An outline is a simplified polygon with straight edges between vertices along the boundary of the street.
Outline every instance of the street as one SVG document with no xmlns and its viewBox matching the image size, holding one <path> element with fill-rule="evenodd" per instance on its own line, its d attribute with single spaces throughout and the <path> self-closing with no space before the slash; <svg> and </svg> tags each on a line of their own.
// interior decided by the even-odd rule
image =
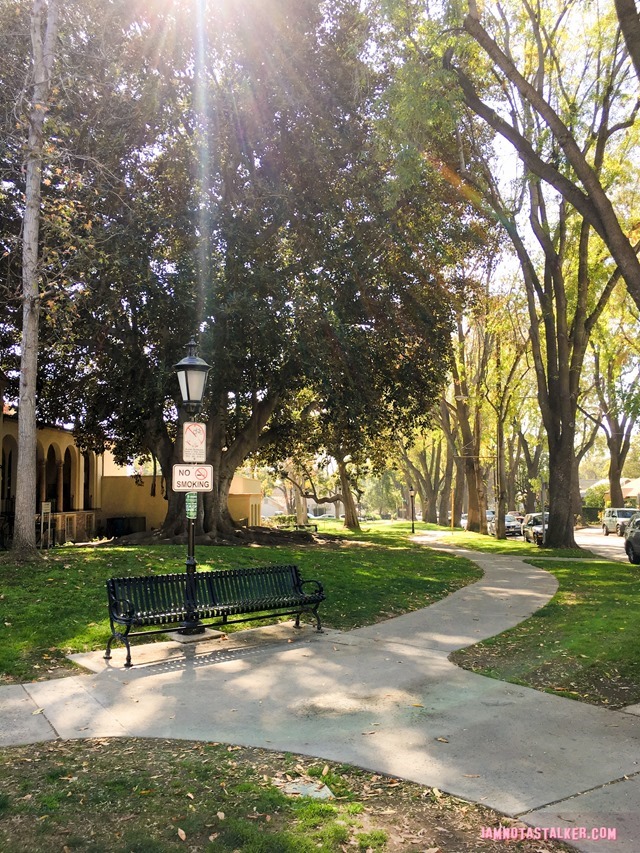
<svg viewBox="0 0 640 853">
<path fill-rule="evenodd" d="M 601 527 L 591 527 L 593 528 L 576 529 L 575 534 L 576 544 L 583 548 L 590 550 L 608 559 L 617 560 L 628 562 L 624 547 L 624 538 L 620 537 L 615 534 L 603 535 Z"/>
</svg>

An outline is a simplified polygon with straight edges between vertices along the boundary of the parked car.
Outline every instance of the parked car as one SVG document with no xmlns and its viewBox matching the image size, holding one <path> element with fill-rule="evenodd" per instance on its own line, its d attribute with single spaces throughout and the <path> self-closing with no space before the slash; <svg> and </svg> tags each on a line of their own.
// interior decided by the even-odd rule
<svg viewBox="0 0 640 853">
<path fill-rule="evenodd" d="M 625 508 L 606 508 L 603 515 L 602 522 L 602 529 L 605 536 L 615 531 L 621 537 L 624 533 L 625 527 L 629 520 L 638 511 L 633 508 L 623 507 Z"/>
<path fill-rule="evenodd" d="M 522 518 L 520 523 L 521 525 L 521 533 L 524 537 L 524 528 L 526 523 L 527 525 L 528 521 L 537 513 L 526 513 Z"/>
<path fill-rule="evenodd" d="M 627 521 L 624 532 L 624 547 L 630 563 L 635 564 L 640 564 L 640 512 L 636 512 Z"/>
<path fill-rule="evenodd" d="M 521 535 L 521 526 L 518 520 L 510 514 L 505 514 L 505 536 L 517 536 Z M 496 526 L 497 528 L 496 516 L 488 520 L 488 532 L 492 535 L 496 535 Z"/>
<path fill-rule="evenodd" d="M 544 533 L 543 524 L 543 517 L 542 513 L 530 513 L 525 516 L 522 525 L 522 534 L 525 540 L 533 543 L 539 545 L 543 544 L 543 537 Z M 544 525 L 547 526 L 549 517 L 549 512 L 544 512 Z"/>
</svg>

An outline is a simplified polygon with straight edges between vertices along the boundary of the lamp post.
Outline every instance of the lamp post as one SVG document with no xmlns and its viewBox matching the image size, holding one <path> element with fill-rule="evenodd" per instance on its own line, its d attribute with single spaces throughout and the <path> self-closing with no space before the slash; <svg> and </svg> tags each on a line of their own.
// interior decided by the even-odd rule
<svg viewBox="0 0 640 853">
<path fill-rule="evenodd" d="M 409 488 L 410 501 L 411 517 L 411 531 L 413 535 L 415 532 L 415 490 L 412 485 Z"/>
<path fill-rule="evenodd" d="M 197 514 L 197 492 L 186 493 L 187 535 L 186 582 L 185 591 L 186 618 L 180 633 L 187 634 L 196 634 L 204 632 L 204 628 L 199 622 L 197 610 L 195 545 L 195 526 Z M 188 413 L 195 415 L 201 408 L 208 373 L 211 368 L 204 360 L 196 356 L 196 343 L 192 337 L 187 346 L 188 355 L 175 365 L 184 408 Z"/>
<path fill-rule="evenodd" d="M 188 355 L 174 366 L 176 370 L 184 407 L 187 412 L 193 414 L 197 413 L 201 407 L 208 373 L 211 368 L 204 360 L 196 356 L 196 344 L 193 337 L 187 345 Z"/>
</svg>

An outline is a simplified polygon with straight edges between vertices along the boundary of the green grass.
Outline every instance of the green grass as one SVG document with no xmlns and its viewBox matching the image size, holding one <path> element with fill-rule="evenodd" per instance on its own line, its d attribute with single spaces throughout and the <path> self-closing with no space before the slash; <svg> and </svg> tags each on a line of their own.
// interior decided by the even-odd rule
<svg viewBox="0 0 640 853">
<path fill-rule="evenodd" d="M 361 787 L 366 774 L 348 767 L 331 771 L 331 778 L 341 781 L 342 799 L 328 802 L 288 796 L 278 787 L 285 778 L 323 776 L 323 763 L 259 750 L 243 750 L 218 744 L 198 744 L 130 739 L 45 744 L 34 747 L 0 751 L 0 798 L 4 807 L 0 815 L 0 848 L 8 853 L 36 853 L 53 849 L 106 851 L 116 853 L 188 849 L 224 853 L 240 850 L 250 853 L 304 853 L 308 851 L 338 851 L 349 842 L 357 849 L 364 849 L 362 839 L 387 837 L 381 829 L 362 833 L 359 813 L 350 807 L 358 804 L 353 787 Z"/>
<path fill-rule="evenodd" d="M 496 678 L 545 690 L 596 704 L 618 707 L 640 702 L 640 610 L 637 605 L 640 568 L 624 563 L 593 559 L 567 562 L 540 561 L 532 563 L 553 573 L 559 581 L 559 590 L 550 602 L 526 621 L 504 633 L 453 655 L 455 662 L 467 668 Z"/>
<path fill-rule="evenodd" d="M 0 677 L 6 681 L 43 679 L 72 666 L 64 655 L 103 648 L 110 633 L 104 580 L 112 576 L 140 575 L 184 570 L 186 551 L 184 546 L 104 547 L 66 547 L 51 550 L 40 563 L 13 566 L 6 556 L 0 564 Z M 324 522 L 323 527 L 341 537 L 324 543 L 293 546 L 246 547 L 210 546 L 196 548 L 196 557 L 201 570 L 289 562 L 299 564 L 303 577 L 321 580 L 327 596 L 320 611 L 325 626 L 345 630 L 373 623 L 426 605 L 477 579 L 481 575 L 471 561 L 409 542 L 410 527 L 408 523 L 372 525 L 360 534 L 348 534 L 339 522 Z"/>
<path fill-rule="evenodd" d="M 493 536 L 470 532 L 455 528 L 453 530 L 432 525 L 425 525 L 425 529 L 436 530 L 440 532 L 439 541 L 443 544 L 447 544 L 457 547 L 485 553 L 508 554 L 513 554 L 526 559 L 535 558 L 543 555 L 570 558 L 588 559 L 594 556 L 589 552 L 580 548 L 570 549 L 543 549 L 532 543 L 526 542 L 521 538 L 508 538 L 504 540 L 498 540 Z"/>
<path fill-rule="evenodd" d="M 491 537 L 419 523 L 415 525 L 416 535 L 437 529 L 440 543 L 487 553 L 515 554 L 534 562 L 543 553 L 548 558 L 581 555 L 579 560 L 564 563 L 546 559 L 539 565 L 557 575 L 561 587 L 553 601 L 527 621 L 503 635 L 455 654 L 455 662 L 488 675 L 614 707 L 640 701 L 640 614 L 634 604 L 640 570 L 627 564 L 606 562 L 587 553 L 545 550 L 518 540 L 498 541 Z M 339 521 L 319 522 L 319 531 L 331 535 L 325 543 L 276 546 L 202 547 L 195 549 L 200 569 L 210 569 L 287 562 L 298 563 L 304 577 L 320 579 L 328 596 L 321 608 L 323 624 L 345 631 L 426 606 L 480 577 L 471 561 L 412 542 L 410 522 L 364 522 L 362 531 L 350 534 Z M 40 564 L 14 566 L 5 558 L 0 564 L 0 682 L 40 679 L 75 671 L 65 654 L 103 648 L 109 633 L 104 582 L 108 577 L 184 570 L 184 546 L 65 548 L 52 550 Z M 246 628 L 244 622 L 227 630 Z"/>
</svg>

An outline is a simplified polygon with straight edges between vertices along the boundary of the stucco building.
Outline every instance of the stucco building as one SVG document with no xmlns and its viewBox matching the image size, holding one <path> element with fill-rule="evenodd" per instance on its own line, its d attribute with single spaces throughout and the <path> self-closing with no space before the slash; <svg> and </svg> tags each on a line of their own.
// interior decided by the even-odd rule
<svg viewBox="0 0 640 853">
<path fill-rule="evenodd" d="M 37 482 L 34 518 L 37 534 L 50 523 L 53 541 L 59 544 L 66 541 L 87 541 L 99 536 L 116 536 L 160 527 L 166 515 L 166 503 L 158 476 L 156 494 L 152 496 L 151 477 L 134 478 L 124 469 L 116 466 L 110 454 L 100 455 L 78 449 L 71 431 L 53 426 L 43 426 L 37 432 Z M 0 439 L 1 457 L 0 480 L 0 547 L 6 540 L 12 525 L 18 476 L 18 419 L 16 414 L 4 411 L 0 405 Z M 262 494 L 260 483 L 247 477 L 235 476 L 229 494 L 229 511 L 238 524 L 259 525 Z M 3 378 L 0 373 L 0 401 L 2 397 Z"/>
</svg>

